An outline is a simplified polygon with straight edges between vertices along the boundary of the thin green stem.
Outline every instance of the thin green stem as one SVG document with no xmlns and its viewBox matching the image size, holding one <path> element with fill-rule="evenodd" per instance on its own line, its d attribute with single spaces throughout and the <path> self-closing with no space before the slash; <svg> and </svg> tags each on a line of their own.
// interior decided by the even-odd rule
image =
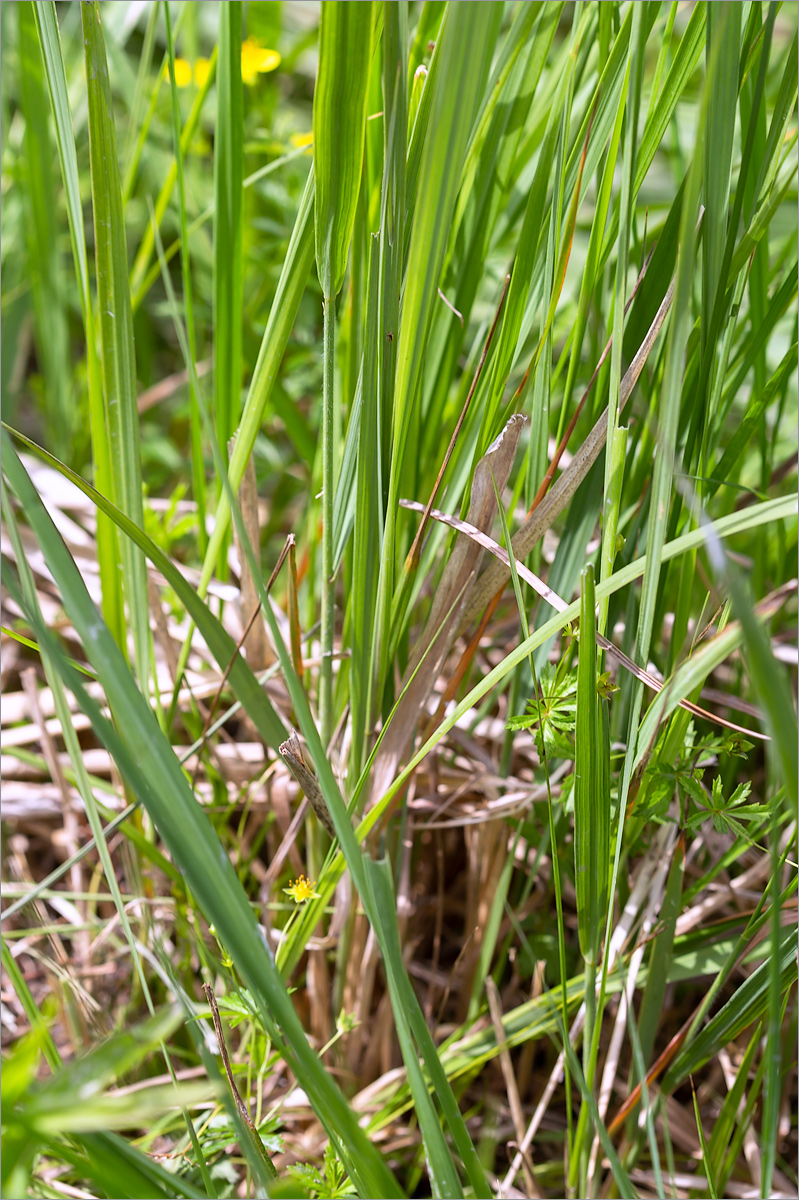
<svg viewBox="0 0 799 1200">
<path fill-rule="evenodd" d="M 173 129 L 179 205 L 181 270 L 187 335 L 190 353 L 193 363 L 197 361 L 193 295 L 191 281 L 188 226 L 180 126 L 180 113 L 175 74 L 174 41 L 168 0 L 164 0 L 164 9 L 170 73 Z M 189 384 L 190 412 L 190 431 L 192 454 L 192 489 L 197 508 L 198 543 L 200 554 L 204 556 L 208 540 L 206 524 L 206 487 L 203 454 L 201 420 L 197 398 L 191 378 Z"/>
<path fill-rule="evenodd" d="M 335 300 L 327 297 L 324 302 L 323 341 L 323 407 L 322 426 L 323 448 L 323 490 L 322 603 L 321 622 L 322 656 L 320 675 L 320 695 L 319 699 L 322 743 L 327 748 L 332 734 L 333 718 L 333 652 L 334 624 L 333 529 L 334 385 L 335 327 Z"/>
</svg>

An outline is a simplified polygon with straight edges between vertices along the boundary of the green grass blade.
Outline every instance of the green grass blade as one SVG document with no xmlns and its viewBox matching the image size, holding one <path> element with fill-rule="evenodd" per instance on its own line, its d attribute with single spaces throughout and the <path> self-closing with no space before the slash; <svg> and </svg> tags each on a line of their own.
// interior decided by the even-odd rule
<svg viewBox="0 0 799 1200">
<path fill-rule="evenodd" d="M 729 3 L 711 4 L 707 8 L 707 57 L 710 64 L 712 54 L 716 56 L 713 84 L 709 94 L 705 146 L 705 202 L 703 272 L 703 290 L 706 309 L 711 312 L 721 274 L 726 240 L 735 116 L 738 94 L 739 55 L 741 36 L 741 5 Z M 703 346 L 707 337 L 708 327 L 703 323 Z"/>
<path fill-rule="evenodd" d="M 739 623 L 730 623 L 724 631 L 700 646 L 679 668 L 672 677 L 665 682 L 663 688 L 651 703 L 640 725 L 633 771 L 637 770 L 651 748 L 659 724 L 670 716 L 682 700 L 691 696 L 704 682 L 713 670 L 736 650 L 742 639 L 742 631 Z"/>
<path fill-rule="evenodd" d="M 84 804 L 103 870 L 137 973 L 150 1013 L 154 1012 L 150 992 L 101 823 L 98 809 L 77 734 L 73 726 L 69 707 L 60 676 L 46 651 L 43 647 L 41 655 L 46 679 L 52 691 L 56 715 L 60 723 L 64 743 L 75 774 L 75 784 Z M 30 611 L 43 623 L 33 576 L 23 549 L 15 516 L 7 496 L 5 483 L 0 479 L 5 520 L 13 545 L 22 594 Z"/>
<path fill-rule="evenodd" d="M 25 122 L 25 171 L 29 211 L 28 232 L 28 257 L 34 304 L 36 346 L 43 376 L 46 422 L 57 453 L 66 460 L 79 450 L 79 414 L 70 394 L 69 353 L 65 297 L 57 238 L 58 223 L 53 171 L 53 155 L 49 129 L 48 102 L 32 4 L 23 2 L 18 5 L 21 68 L 21 99 Z"/>
<path fill-rule="evenodd" d="M 796 984 L 797 970 L 795 947 L 795 931 L 789 927 L 782 927 L 777 944 L 771 948 L 768 958 L 756 967 L 718 1012 L 707 1023 L 692 1042 L 678 1054 L 663 1082 L 664 1090 L 671 1091 L 737 1037 L 749 1026 L 768 1012 L 771 964 L 772 957 L 777 965 L 780 993 L 783 994 Z"/>
<path fill-rule="evenodd" d="M 173 138 L 177 179 L 180 228 L 181 271 L 188 344 L 192 360 L 196 363 L 196 343 L 193 296 L 190 265 L 188 224 L 180 124 L 180 113 L 176 77 L 173 33 L 170 15 L 169 0 L 165 0 L 164 9 L 168 54 L 172 108 Z M 192 488 L 197 510 L 198 542 L 201 557 L 206 550 L 208 539 L 206 525 L 206 489 L 201 422 L 197 398 L 191 379 L 189 385 L 192 462 Z"/>
<path fill-rule="evenodd" d="M 96 486 L 104 495 L 111 495 L 113 474 L 110 443 L 107 437 L 102 375 L 97 340 L 97 329 L 90 284 L 78 165 L 63 55 L 54 3 L 50 0 L 33 5 L 53 114 L 62 175 L 66 196 L 66 204 L 75 273 L 78 287 L 85 334 L 90 427 Z M 119 645 L 124 641 L 124 616 L 121 573 L 119 569 L 119 550 L 113 525 L 103 516 L 99 516 L 97 531 L 98 557 L 101 585 L 103 614 Z"/>
<path fill-rule="evenodd" d="M 158 5 L 153 5 L 148 13 L 136 79 L 136 83 L 127 134 L 122 156 L 123 168 L 123 182 L 122 186 L 123 204 L 127 203 L 141 152 L 150 122 L 142 122 L 141 117 L 148 85 L 158 17 Z M 159 76 L 151 90 L 151 98 L 158 93 L 162 76 Z M 141 136 L 141 129 L 145 130 L 145 135 Z"/>
<path fill-rule="evenodd" d="M 576 721 L 574 807 L 574 856 L 579 940 L 582 955 L 588 964 L 597 963 L 607 912 L 607 897 L 610 851 L 610 797 L 608 771 L 610 748 L 601 714 L 597 685 L 597 660 L 594 569 L 589 564 L 582 573 Z"/>
<path fill-rule="evenodd" d="M 149 222 L 144 231 L 130 274 L 130 287 L 134 312 L 139 309 L 147 289 L 146 284 L 148 269 L 153 256 L 155 244 L 153 227 Z M 197 130 L 205 100 L 215 81 L 219 46 L 215 45 L 209 57 L 207 76 L 202 86 L 198 90 L 182 132 L 181 145 L 185 157 Z M 168 206 L 177 178 L 177 166 L 174 159 L 165 177 L 164 182 L 154 205 L 156 224 L 159 227 Z"/>
<path fill-rule="evenodd" d="M 664 991 L 674 950 L 674 932 L 681 905 L 685 857 L 685 838 L 680 837 L 674 850 L 660 913 L 660 930 L 652 945 L 647 981 L 638 1015 L 637 1024 L 640 1032 L 641 1050 L 645 1064 L 649 1062 L 661 1017 Z"/>
<path fill-rule="evenodd" d="M 707 534 L 714 568 L 726 578 L 732 597 L 734 611 L 739 621 L 748 654 L 748 665 L 759 701 L 762 706 L 772 740 L 770 744 L 774 774 L 780 785 L 786 788 L 789 799 L 794 807 L 799 803 L 799 768 L 795 733 L 796 712 L 787 671 L 776 661 L 769 640 L 755 614 L 755 610 L 746 590 L 732 572 L 712 527 Z"/>
<path fill-rule="evenodd" d="M 619 234 L 614 295 L 613 343 L 611 353 L 604 487 L 604 496 L 600 580 L 606 579 L 611 572 L 616 552 L 616 538 L 623 480 L 626 439 L 622 433 L 618 445 L 622 371 L 623 332 L 627 299 L 627 279 L 629 262 L 630 230 L 633 214 L 633 184 L 636 154 L 644 49 L 642 7 L 634 9 L 627 85 L 624 90 L 626 102 L 622 184 L 619 202 Z M 600 634 L 606 634 L 607 606 L 603 604 L 600 608 L 597 625 Z"/>
<path fill-rule="evenodd" d="M 228 461 L 228 443 L 239 421 L 241 382 L 243 203 L 243 104 L 241 68 L 242 0 L 232 0 L 219 9 L 219 58 L 217 72 L 217 110 L 214 153 L 215 206 L 214 211 L 214 263 L 213 267 L 214 313 L 215 411 L 217 436 L 224 460 Z M 226 575 L 226 567 L 220 558 L 220 568 Z"/>
<path fill-rule="evenodd" d="M 176 1197 L 188 1200 L 205 1200 L 206 1193 L 198 1190 L 166 1169 L 120 1135 L 109 1131 L 75 1134 L 72 1139 L 80 1149 L 74 1149 L 60 1140 L 50 1139 L 46 1147 L 54 1157 L 69 1162 L 99 1190 L 133 1199 L 145 1195 L 155 1200 L 169 1200 Z"/>
<path fill-rule="evenodd" d="M 709 1194 L 709 1200 L 718 1200 L 718 1192 L 714 1180 L 711 1162 L 696 1094 L 692 1082 L 693 1106 L 698 1138 L 700 1145 L 702 1162 L 704 1167 L 707 1187 Z"/>
<path fill-rule="evenodd" d="M 119 508 L 137 524 L 143 526 L 142 487 L 133 327 L 127 269 L 127 252 L 108 69 L 97 0 L 81 8 L 89 104 L 89 135 L 99 315 L 106 435 L 110 448 L 112 495 Z M 148 693 L 150 645 L 146 572 L 143 554 L 127 540 L 120 547 L 124 589 L 133 633 L 136 672 L 142 692 Z"/>
<path fill-rule="evenodd" d="M 394 579 L 397 508 L 409 430 L 412 426 L 425 344 L 445 251 L 469 133 L 492 46 L 489 36 L 494 16 L 492 3 L 448 6 L 436 49 L 437 69 L 435 84 L 429 79 L 424 93 L 431 106 L 430 125 L 423 149 L 406 272 L 397 359 L 388 504 L 382 552 L 378 610 L 379 614 L 377 692 L 379 698 L 387 675 Z M 474 46 L 483 54 L 478 69 L 472 59 Z"/>
<path fill-rule="evenodd" d="M 359 776 L 365 755 L 366 739 L 369 722 L 370 680 L 382 517 L 379 487 L 375 486 L 375 464 L 380 461 L 378 392 L 377 381 L 380 306 L 379 287 L 379 240 L 375 237 L 372 241 L 369 269 L 366 329 L 362 380 L 353 543 L 351 704 L 352 708 L 352 768 L 354 777 Z"/>
<path fill-rule="evenodd" d="M 54 0 L 44 0 L 31 6 L 36 23 L 55 123 L 55 129 L 67 202 L 66 206 L 76 275 L 85 324 L 90 306 L 90 291 L 88 265 L 78 169 L 65 69 L 55 8 Z"/>
<path fill-rule="evenodd" d="M 750 1085 L 756 1050 L 763 1035 L 762 1024 L 756 1026 L 740 1061 L 736 1066 L 736 1075 L 732 1086 L 724 1097 L 718 1116 L 714 1123 L 708 1146 L 710 1160 L 721 1192 L 725 1190 L 724 1165 L 730 1140 L 735 1137 L 740 1120 L 745 1089 Z M 742 1134 L 748 1129 L 748 1122 L 742 1122 Z M 750 1088 L 750 1101 L 753 1091 L 757 1093 L 757 1087 Z"/>
<path fill-rule="evenodd" d="M 705 40 L 706 5 L 705 0 L 700 0 L 694 7 L 674 57 L 657 104 L 653 105 L 641 137 L 637 152 L 637 162 L 633 192 L 637 196 L 670 123 L 674 118 L 676 108 L 684 94 L 698 63 Z M 619 212 L 614 210 L 605 235 L 602 262 L 607 261 L 618 236 Z"/>
<path fill-rule="evenodd" d="M 235 493 L 241 483 L 247 463 L 251 455 L 291 332 L 307 281 L 314 255 L 313 221 L 314 177 L 311 171 L 303 195 L 267 325 L 263 337 L 244 407 L 228 471 L 231 487 Z M 231 515 L 227 495 L 222 493 L 215 516 L 215 524 L 204 559 L 198 592 L 201 597 L 206 593 L 223 540 L 230 526 Z"/>
<path fill-rule="evenodd" d="M 559 1012 L 557 1016 L 561 1041 L 571 1072 L 577 1083 L 584 1104 L 610 1164 L 612 1174 L 622 1196 L 635 1198 L 637 1193 L 621 1163 L 608 1134 L 607 1129 L 599 1114 L 597 1103 L 592 1090 L 586 1081 Z M 550 995 L 549 1000 L 554 1013 L 555 1009 L 554 1001 Z"/>
<path fill-rule="evenodd" d="M 315 195 L 315 242 L 316 264 L 324 302 L 322 446 L 323 450 L 322 664 L 320 674 L 320 708 L 323 744 L 329 743 L 333 723 L 332 662 L 334 626 L 334 445 L 335 299 L 344 280 L 361 182 L 372 48 L 373 8 L 371 1 L 351 6 L 327 2 L 322 3 L 319 30 L 319 61 L 313 109 L 316 190 Z"/>
<path fill-rule="evenodd" d="M 0 939 L 0 948 L 3 968 L 18 998 L 32 1029 L 41 1040 L 42 1052 L 52 1072 L 56 1072 L 61 1065 L 62 1060 L 46 1022 L 35 1001 L 26 980 L 5 940 Z"/>
<path fill-rule="evenodd" d="M 798 342 L 794 342 L 785 355 L 764 389 L 759 395 L 754 391 L 747 410 L 717 463 L 711 470 L 705 494 L 709 498 L 729 478 L 733 478 L 733 470 L 760 426 L 764 415 L 782 389 L 787 379 L 794 376 L 797 364 Z"/>
</svg>

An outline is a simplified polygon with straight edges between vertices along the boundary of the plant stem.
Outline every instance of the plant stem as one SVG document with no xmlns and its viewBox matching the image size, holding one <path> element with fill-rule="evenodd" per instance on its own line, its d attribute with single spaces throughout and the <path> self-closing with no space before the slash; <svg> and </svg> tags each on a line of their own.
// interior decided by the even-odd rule
<svg viewBox="0 0 799 1200">
<path fill-rule="evenodd" d="M 334 620 L 333 535 L 333 414 L 334 392 L 335 316 L 334 298 L 326 297 L 324 303 L 323 340 L 323 416 L 322 425 L 323 447 L 323 564 L 321 628 L 322 654 L 320 681 L 320 714 L 322 743 L 327 748 L 332 733 L 333 703 L 332 681 Z"/>
</svg>

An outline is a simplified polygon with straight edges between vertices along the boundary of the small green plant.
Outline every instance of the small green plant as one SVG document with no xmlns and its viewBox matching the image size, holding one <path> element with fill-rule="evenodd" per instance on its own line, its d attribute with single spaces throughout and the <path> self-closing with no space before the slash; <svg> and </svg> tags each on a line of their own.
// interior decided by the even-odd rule
<svg viewBox="0 0 799 1200">
<path fill-rule="evenodd" d="M 309 1164 L 297 1164 L 289 1168 L 289 1175 L 303 1186 L 312 1200 L 344 1200 L 344 1198 L 357 1195 L 357 1191 L 349 1179 L 332 1146 L 328 1144 L 325 1149 L 322 1171 Z"/>
<path fill-rule="evenodd" d="M 509 731 L 534 730 L 539 757 L 567 759 L 574 757 L 574 736 L 576 721 L 577 695 L 577 672 L 568 668 L 565 657 L 556 665 L 549 663 L 544 667 L 539 679 L 539 696 L 528 699 L 525 713 L 511 718 L 505 723 Z M 609 670 L 598 676 L 596 686 L 598 695 L 607 698 L 619 689 L 611 682 Z"/>
<path fill-rule="evenodd" d="M 721 775 L 714 776 L 709 794 L 703 781 L 710 765 L 734 757 L 745 759 L 753 745 L 732 731 L 719 734 L 709 731 L 702 736 L 698 736 L 694 720 L 686 725 L 681 747 L 675 759 L 669 761 L 668 749 L 662 752 L 659 745 L 667 740 L 665 730 L 643 774 L 635 809 L 641 819 L 658 823 L 675 820 L 687 829 L 696 830 L 704 821 L 712 818 L 717 832 L 741 834 L 745 831 L 741 822 L 763 821 L 767 811 L 763 806 L 743 804 L 752 788 L 748 782 L 737 785 L 726 800 L 723 795 Z M 674 805 L 675 797 L 679 803 L 676 811 Z"/>
</svg>

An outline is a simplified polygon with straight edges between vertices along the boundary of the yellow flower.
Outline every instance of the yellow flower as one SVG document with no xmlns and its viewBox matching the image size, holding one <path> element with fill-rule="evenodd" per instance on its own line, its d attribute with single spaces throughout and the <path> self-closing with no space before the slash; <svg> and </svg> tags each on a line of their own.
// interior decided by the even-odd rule
<svg viewBox="0 0 799 1200">
<path fill-rule="evenodd" d="M 312 147 L 313 143 L 313 131 L 303 133 L 295 133 L 289 136 L 289 142 L 294 148 Z"/>
<path fill-rule="evenodd" d="M 316 885 L 315 881 L 311 881 L 303 873 L 287 888 L 283 889 L 284 893 L 290 896 L 298 904 L 303 903 L 312 898 L 319 898 L 319 894 L 314 890 Z"/>
<path fill-rule="evenodd" d="M 198 89 L 204 86 L 208 77 L 210 66 L 209 61 L 206 57 L 201 57 L 196 60 L 194 67 L 194 81 L 195 85 Z"/>
<path fill-rule="evenodd" d="M 281 62 L 281 55 L 275 50 L 263 47 L 252 37 L 248 37 L 242 45 L 241 56 L 242 81 L 249 85 L 254 84 L 259 73 L 266 73 L 275 70 Z"/>
<path fill-rule="evenodd" d="M 191 65 L 186 59 L 180 58 L 175 58 L 175 77 L 177 88 L 183 88 L 188 87 L 192 81 L 192 69 Z M 164 69 L 164 78 L 168 80 L 169 76 L 168 65 Z"/>
</svg>

